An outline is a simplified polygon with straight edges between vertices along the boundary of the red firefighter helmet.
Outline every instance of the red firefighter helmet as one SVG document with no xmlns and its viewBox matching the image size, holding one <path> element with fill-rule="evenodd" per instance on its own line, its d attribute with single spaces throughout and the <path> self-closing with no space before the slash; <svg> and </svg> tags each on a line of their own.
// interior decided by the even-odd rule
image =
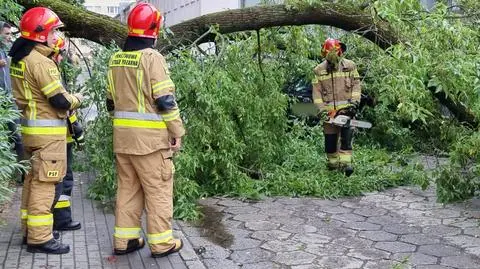
<svg viewBox="0 0 480 269">
<path fill-rule="evenodd" d="M 347 48 L 345 44 L 336 39 L 328 38 L 324 43 L 322 47 L 321 54 L 321 56 L 325 58 L 327 55 L 329 53 L 334 50 L 335 50 L 338 56 L 340 56 L 345 52 Z"/>
<path fill-rule="evenodd" d="M 63 26 L 63 24 L 58 16 L 51 10 L 47 8 L 41 7 L 36 7 L 28 10 L 22 17 L 20 23 L 21 36 L 26 39 L 27 39 L 39 42 L 46 42 L 47 40 L 48 33 L 53 30 Z"/>
<path fill-rule="evenodd" d="M 157 38 L 161 25 L 163 18 L 158 10 L 152 5 L 148 3 L 140 3 L 133 8 L 128 17 L 128 36 L 142 37 L 147 38 Z"/>
</svg>

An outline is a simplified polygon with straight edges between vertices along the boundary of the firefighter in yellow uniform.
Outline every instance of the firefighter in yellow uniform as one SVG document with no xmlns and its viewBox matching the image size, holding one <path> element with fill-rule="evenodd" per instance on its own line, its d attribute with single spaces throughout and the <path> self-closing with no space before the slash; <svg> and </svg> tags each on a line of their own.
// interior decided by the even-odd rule
<svg viewBox="0 0 480 269">
<path fill-rule="evenodd" d="M 162 17 L 159 11 L 152 5 L 145 3 L 140 3 L 133 8 L 128 18 L 129 33 L 123 51 L 114 54 L 109 61 L 107 107 L 113 114 L 113 146 L 116 157 L 117 180 L 118 184 L 116 204 L 114 235 L 114 253 L 118 255 L 129 253 L 145 246 L 144 239 L 140 237 L 142 211 L 146 209 L 148 243 L 153 257 L 162 257 L 178 251 L 183 247 L 182 241 L 174 238 L 172 231 L 173 203 L 173 178 L 174 168 L 172 160 L 173 152 L 178 151 L 181 145 L 181 139 L 185 132 L 174 94 L 174 84 L 170 78 L 166 62 L 161 54 L 152 48 L 156 42 L 161 25 Z"/>
<path fill-rule="evenodd" d="M 54 222 L 54 230 L 65 231 L 77 230 L 81 228 L 81 223 L 77 221 L 73 221 L 71 211 L 71 199 L 74 182 L 72 167 L 73 163 L 73 148 L 75 142 L 80 149 L 84 143 L 83 129 L 77 117 L 76 111 L 68 111 L 67 126 L 67 163 L 66 174 L 61 184 L 57 184 L 55 191 L 55 203 L 53 212 Z M 58 34 L 56 34 L 54 40 L 54 54 L 51 56 L 58 67 L 63 59 L 65 51 L 65 40 Z"/>
<path fill-rule="evenodd" d="M 22 193 L 21 214 L 23 232 L 27 237 L 27 251 L 52 254 L 63 254 L 69 252 L 69 246 L 62 244 L 53 238 L 52 231 L 53 220 L 52 209 L 55 193 L 55 185 L 59 183 L 65 175 L 66 165 L 66 121 L 67 111 L 79 107 L 83 97 L 79 95 L 71 95 L 66 92 L 61 83 L 58 69 L 54 62 L 49 58 L 53 52 L 52 47 L 54 32 L 63 25 L 57 15 L 51 10 L 41 7 L 37 7 L 29 10 L 24 14 L 20 22 L 21 37 L 15 41 L 9 54 L 12 58 L 10 69 L 13 93 L 19 108 L 22 112 L 21 127 L 26 157 L 31 159 L 31 169 L 26 176 Z"/>
<path fill-rule="evenodd" d="M 329 119 L 339 115 L 345 115 L 353 119 L 356 113 L 356 109 L 360 103 L 361 95 L 360 77 L 354 62 L 343 58 L 343 54 L 346 50 L 346 45 L 337 40 L 329 38 L 324 42 L 321 53 L 325 61 L 315 67 L 314 72 L 315 77 L 313 81 L 313 96 L 314 102 L 322 114 L 327 114 Z M 353 129 L 349 127 L 340 127 L 324 122 L 325 149 L 327 156 L 327 162 L 328 168 L 333 170 L 338 169 L 342 170 L 348 177 L 353 173 L 352 160 L 352 149 Z"/>
</svg>

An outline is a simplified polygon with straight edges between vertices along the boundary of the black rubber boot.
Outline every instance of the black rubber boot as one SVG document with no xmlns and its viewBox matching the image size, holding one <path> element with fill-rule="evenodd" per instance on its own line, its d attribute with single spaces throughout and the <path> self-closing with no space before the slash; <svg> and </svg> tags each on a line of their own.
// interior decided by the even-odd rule
<svg viewBox="0 0 480 269">
<path fill-rule="evenodd" d="M 350 177 L 354 172 L 354 171 L 353 167 L 349 166 L 347 166 L 344 171 L 346 177 Z"/>
<path fill-rule="evenodd" d="M 58 230 L 61 231 L 69 231 L 81 229 L 81 223 L 77 221 L 71 221 L 71 222 L 63 226 L 57 227 L 54 228 Z"/>
<path fill-rule="evenodd" d="M 42 244 L 36 245 L 28 245 L 27 248 L 27 252 L 34 253 L 56 254 L 65 254 L 69 252 L 70 251 L 70 247 L 61 243 L 55 239 L 52 238 L 52 239 Z"/>
<path fill-rule="evenodd" d="M 56 230 L 54 230 L 53 229 L 52 234 L 54 238 L 54 239 L 58 240 L 60 237 L 60 232 Z M 27 244 L 27 238 L 25 235 L 23 238 L 22 244 Z"/>
<path fill-rule="evenodd" d="M 169 255 L 180 251 L 183 247 L 183 242 L 180 238 L 180 240 L 177 240 L 176 244 L 170 249 L 167 251 L 163 253 L 153 253 L 150 255 L 154 258 L 160 258 L 165 257 Z"/>
<path fill-rule="evenodd" d="M 122 255 L 130 253 L 138 250 L 144 247 L 145 246 L 145 242 L 143 238 L 139 238 L 137 239 L 133 239 L 128 241 L 127 248 L 124 250 L 118 249 L 114 249 L 114 254 L 117 255 Z"/>
</svg>

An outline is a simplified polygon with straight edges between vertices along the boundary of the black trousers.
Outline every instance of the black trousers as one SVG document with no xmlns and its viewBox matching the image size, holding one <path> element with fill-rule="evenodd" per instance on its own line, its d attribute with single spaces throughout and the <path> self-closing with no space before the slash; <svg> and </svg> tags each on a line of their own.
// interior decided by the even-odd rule
<svg viewBox="0 0 480 269">
<path fill-rule="evenodd" d="M 73 159 L 73 143 L 67 143 L 67 169 L 66 174 L 62 182 L 57 184 L 55 190 L 55 196 L 54 205 L 52 210 L 54 219 L 54 229 L 57 229 L 68 224 L 72 222 L 71 207 L 71 201 L 72 191 L 74 183 L 72 167 Z"/>
</svg>

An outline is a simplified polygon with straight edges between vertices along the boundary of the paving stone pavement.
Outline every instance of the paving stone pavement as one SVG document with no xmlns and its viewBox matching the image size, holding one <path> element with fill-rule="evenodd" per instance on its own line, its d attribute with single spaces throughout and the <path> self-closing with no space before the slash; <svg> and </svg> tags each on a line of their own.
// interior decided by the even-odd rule
<svg viewBox="0 0 480 269">
<path fill-rule="evenodd" d="M 19 198 L 20 191 L 17 191 L 11 211 L 7 218 L 7 225 L 0 230 L 0 260 L 3 268 L 37 268 L 48 269 L 67 268 L 186 268 L 190 269 L 217 268 L 267 269 L 274 268 L 303 269 L 322 268 L 405 269 L 409 268 L 428 269 L 480 268 L 480 199 L 473 199 L 462 203 L 445 205 L 436 203 L 434 188 L 423 191 L 415 187 L 404 187 L 368 194 L 361 197 L 330 200 L 307 198 L 269 198 L 259 201 L 245 201 L 228 198 L 211 198 L 200 200 L 205 218 L 201 221 L 192 223 L 177 221 L 174 226 L 176 235 L 184 239 L 186 246 L 181 252 L 162 259 L 150 259 L 148 248 L 125 256 L 112 257 L 112 232 L 114 221 L 113 215 L 95 202 L 85 198 L 88 180 L 94 177 L 91 173 L 78 175 L 73 197 L 73 208 L 75 219 L 82 219 L 83 229 L 73 232 L 63 232 L 61 240 L 71 245 L 73 251 L 66 255 L 58 256 L 27 253 L 21 243 L 20 228 L 18 224 Z"/>
<path fill-rule="evenodd" d="M 229 268 L 256 269 L 287 268 L 296 269 L 329 268 L 397 269 L 404 268 L 433 269 L 480 268 L 480 198 L 461 203 L 445 205 L 436 203 L 435 193 L 434 189 L 423 191 L 415 187 L 402 187 L 381 192 L 367 194 L 361 197 L 332 200 L 301 198 L 270 198 L 256 202 L 224 198 L 209 198 L 200 201 L 205 215 L 204 221 L 193 223 L 179 222 L 180 226 L 207 268 Z"/>
<path fill-rule="evenodd" d="M 190 244 L 176 224 L 174 233 L 186 243 L 180 254 L 173 254 L 165 258 L 155 259 L 151 258 L 149 248 L 145 247 L 140 251 L 123 256 L 112 256 L 112 234 L 114 223 L 114 216 L 97 203 L 86 198 L 88 180 L 93 179 L 93 174 L 88 173 L 84 174 L 76 174 L 72 206 L 74 219 L 82 221 L 82 229 L 71 232 L 61 232 L 61 242 L 71 245 L 70 253 L 62 255 L 33 254 L 26 252 L 26 246 L 21 244 L 22 238 L 19 223 L 19 213 L 21 188 L 18 189 L 13 198 L 13 203 L 8 215 L 5 226 L 0 227 L 0 260 L 1 268 L 10 269 L 75 269 L 98 269 L 102 268 L 131 269 L 151 268 L 172 269 L 201 269 L 205 268 Z"/>
</svg>

